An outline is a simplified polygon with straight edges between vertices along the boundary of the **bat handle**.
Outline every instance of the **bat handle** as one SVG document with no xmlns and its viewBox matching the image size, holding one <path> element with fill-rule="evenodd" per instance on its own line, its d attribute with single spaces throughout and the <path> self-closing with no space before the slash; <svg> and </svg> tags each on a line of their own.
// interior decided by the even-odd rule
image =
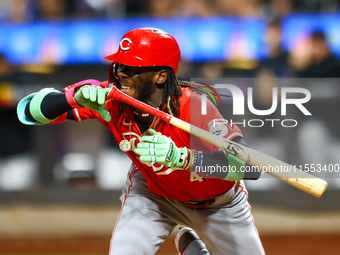
<svg viewBox="0 0 340 255">
<path fill-rule="evenodd" d="M 110 100 L 117 100 L 144 111 L 168 123 L 169 123 L 172 117 L 172 116 L 151 106 L 137 100 L 125 94 L 119 90 L 116 86 L 112 86 L 107 98 Z"/>
</svg>

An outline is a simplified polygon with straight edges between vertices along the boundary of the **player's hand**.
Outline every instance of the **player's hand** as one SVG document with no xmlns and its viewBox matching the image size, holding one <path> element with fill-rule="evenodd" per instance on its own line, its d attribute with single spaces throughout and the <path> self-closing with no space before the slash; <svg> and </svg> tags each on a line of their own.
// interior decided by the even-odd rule
<svg viewBox="0 0 340 255">
<path fill-rule="evenodd" d="M 69 86 L 64 89 L 65 93 L 65 96 L 67 101 L 71 107 L 76 108 L 80 106 L 76 101 L 74 97 L 76 91 L 82 87 L 83 86 L 88 85 L 92 85 L 101 87 L 105 87 L 100 81 L 92 79 L 86 79 L 88 80 L 84 80 Z"/>
<path fill-rule="evenodd" d="M 111 116 L 105 105 L 105 101 L 110 90 L 109 88 L 104 88 L 97 86 L 89 85 L 85 85 L 80 88 L 75 92 L 74 97 L 74 98 L 78 104 L 92 110 L 97 112 L 100 113 L 101 117 L 107 122 L 111 121 Z"/>
<path fill-rule="evenodd" d="M 173 141 L 169 137 L 162 135 L 158 134 L 155 130 L 151 129 L 149 131 L 150 135 L 146 135 L 141 138 L 141 142 L 137 144 L 137 148 L 133 151 L 140 156 L 140 160 L 148 162 L 157 163 L 161 164 L 169 168 L 173 168 L 174 167 L 178 168 L 182 168 L 187 161 L 188 154 L 188 150 L 185 148 L 178 148 Z"/>
</svg>

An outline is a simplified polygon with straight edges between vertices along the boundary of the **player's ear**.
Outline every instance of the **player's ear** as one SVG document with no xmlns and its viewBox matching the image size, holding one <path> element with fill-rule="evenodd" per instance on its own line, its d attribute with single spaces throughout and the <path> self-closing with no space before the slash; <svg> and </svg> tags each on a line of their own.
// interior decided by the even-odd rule
<svg viewBox="0 0 340 255">
<path fill-rule="evenodd" d="M 159 85 L 164 83 L 167 79 L 167 70 L 165 69 L 161 69 L 163 70 L 158 71 L 155 76 L 156 80 L 156 83 L 159 84 Z"/>
</svg>

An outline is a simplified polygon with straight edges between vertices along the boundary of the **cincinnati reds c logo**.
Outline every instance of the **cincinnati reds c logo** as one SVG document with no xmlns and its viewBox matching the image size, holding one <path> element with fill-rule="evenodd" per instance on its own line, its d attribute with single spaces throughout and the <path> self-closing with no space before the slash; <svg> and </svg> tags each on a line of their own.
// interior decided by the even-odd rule
<svg viewBox="0 0 340 255">
<path fill-rule="evenodd" d="M 128 42 L 128 45 L 132 45 L 132 42 L 129 38 L 125 38 L 121 40 L 120 45 L 120 49 L 126 51 L 130 49 L 130 46 L 126 46 L 126 47 L 123 46 L 123 42 L 126 41 Z"/>
</svg>

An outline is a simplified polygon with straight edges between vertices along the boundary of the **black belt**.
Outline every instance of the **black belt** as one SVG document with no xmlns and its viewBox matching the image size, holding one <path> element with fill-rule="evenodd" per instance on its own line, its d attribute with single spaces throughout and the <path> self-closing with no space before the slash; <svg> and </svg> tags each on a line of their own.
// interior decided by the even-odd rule
<svg viewBox="0 0 340 255">
<path fill-rule="evenodd" d="M 204 200 L 200 200 L 188 201 L 184 202 L 185 205 L 190 208 L 197 209 L 201 208 L 205 208 L 211 205 L 215 202 L 215 198 L 209 198 L 211 199 Z"/>
<path fill-rule="evenodd" d="M 215 198 L 216 197 L 204 200 L 193 200 L 184 202 L 185 205 L 190 208 L 196 209 L 205 208 L 215 203 Z M 236 193 L 239 187 L 240 183 L 240 181 L 235 182 L 234 191 Z"/>
</svg>

